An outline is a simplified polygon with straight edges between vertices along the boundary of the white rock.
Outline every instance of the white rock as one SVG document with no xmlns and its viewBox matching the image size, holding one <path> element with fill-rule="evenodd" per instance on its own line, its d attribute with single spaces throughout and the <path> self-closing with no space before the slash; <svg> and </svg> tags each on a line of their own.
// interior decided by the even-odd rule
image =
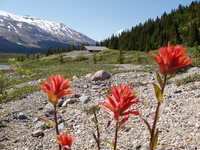
<svg viewBox="0 0 200 150">
<path fill-rule="evenodd" d="M 54 113 L 54 109 L 52 104 L 48 103 L 44 108 L 44 111 L 46 115 L 52 115 Z"/>
<path fill-rule="evenodd" d="M 79 98 L 81 103 L 84 104 L 88 103 L 90 100 L 91 99 L 87 96 L 83 95 Z"/>
<path fill-rule="evenodd" d="M 36 129 L 39 129 L 44 130 L 50 128 L 46 123 L 39 121 L 35 126 Z"/>
<path fill-rule="evenodd" d="M 63 102 L 62 107 L 67 107 L 68 104 L 71 104 L 76 102 L 75 99 L 74 99 L 68 98 L 70 99 L 67 99 Z"/>
<path fill-rule="evenodd" d="M 62 123 L 58 125 L 58 129 L 62 131 L 66 130 L 66 127 L 64 123 Z"/>
<path fill-rule="evenodd" d="M 77 76 L 73 76 L 72 79 L 75 80 L 79 78 Z"/>
<path fill-rule="evenodd" d="M 44 135 L 43 131 L 39 130 L 37 130 L 31 133 L 33 134 L 30 134 L 34 137 L 43 137 Z"/>
</svg>

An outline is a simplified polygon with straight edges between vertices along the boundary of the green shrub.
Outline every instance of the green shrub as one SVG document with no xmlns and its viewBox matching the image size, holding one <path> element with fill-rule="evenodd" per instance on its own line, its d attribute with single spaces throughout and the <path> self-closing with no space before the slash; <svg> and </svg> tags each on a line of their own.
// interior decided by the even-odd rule
<svg viewBox="0 0 200 150">
<path fill-rule="evenodd" d="M 0 96 L 0 103 L 5 102 L 12 100 L 14 100 L 21 99 L 30 94 L 38 90 L 39 89 L 32 86 L 27 84 L 27 85 L 21 88 L 18 88 L 13 91 L 9 93 L 7 93 L 7 95 Z"/>
<path fill-rule="evenodd" d="M 89 59 L 89 58 L 81 54 L 79 55 L 74 58 L 74 61 L 85 61 Z"/>
<path fill-rule="evenodd" d="M 123 52 L 122 50 L 119 50 L 118 62 L 119 64 L 123 64 L 124 63 L 124 59 Z"/>
<path fill-rule="evenodd" d="M 59 60 L 61 64 L 64 63 L 63 55 L 61 54 L 59 54 Z"/>
<path fill-rule="evenodd" d="M 200 66 L 200 46 L 196 45 L 191 51 L 191 54 L 193 58 L 193 64 L 192 62 L 193 66 Z"/>
<path fill-rule="evenodd" d="M 0 94 L 4 96 L 5 94 L 6 96 L 6 89 L 8 85 L 8 79 L 5 75 L 1 73 L 0 76 Z"/>
<path fill-rule="evenodd" d="M 93 63 L 96 64 L 97 64 L 97 57 L 95 52 L 93 55 Z"/>
<path fill-rule="evenodd" d="M 32 74 L 31 70 L 27 69 L 24 69 L 22 66 L 22 62 L 17 61 L 15 58 L 11 58 L 10 60 L 9 58 L 9 64 L 15 68 L 15 72 L 20 75 L 31 75 Z"/>
</svg>

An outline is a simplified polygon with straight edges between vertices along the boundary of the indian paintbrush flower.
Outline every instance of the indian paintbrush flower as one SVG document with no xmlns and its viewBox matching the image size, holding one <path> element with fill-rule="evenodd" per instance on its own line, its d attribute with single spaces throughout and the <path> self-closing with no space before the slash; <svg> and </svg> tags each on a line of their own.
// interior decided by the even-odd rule
<svg viewBox="0 0 200 150">
<path fill-rule="evenodd" d="M 58 74 L 57 75 L 48 77 L 48 79 L 42 84 L 44 85 L 39 85 L 39 86 L 43 91 L 43 92 L 47 93 L 49 101 L 55 106 L 58 102 L 59 99 L 65 96 L 66 96 L 70 95 L 74 93 L 73 91 L 69 90 L 70 86 L 71 79 L 64 79 L 64 77 L 62 75 Z"/>
<path fill-rule="evenodd" d="M 71 80 L 72 79 L 65 79 L 62 75 L 58 74 L 57 75 L 48 77 L 48 78 L 43 84 L 38 86 L 43 90 L 43 92 L 47 93 L 48 97 L 48 99 L 52 104 L 54 107 L 54 118 L 55 124 L 56 134 L 59 135 L 58 123 L 57 112 L 57 106 L 58 100 L 65 96 L 67 96 L 72 94 L 75 93 L 68 88 L 70 88 Z M 64 149 L 64 150 L 68 150 L 70 148 L 72 141 L 73 141 L 71 137 L 68 137 L 66 133 L 58 137 L 58 140 L 59 138 L 61 144 L 59 144 L 59 150 L 61 150 L 61 146 L 63 146 L 64 144 L 68 146 L 67 148 L 65 145 Z"/>
<path fill-rule="evenodd" d="M 170 74 L 171 74 L 177 71 L 178 69 L 183 68 L 189 65 L 192 61 L 193 60 L 189 58 L 186 53 L 187 50 L 182 46 L 180 45 L 175 45 L 177 46 L 170 45 L 170 43 L 169 42 L 167 47 L 163 47 L 159 48 L 159 53 L 157 55 L 153 55 L 153 57 L 156 63 L 159 65 L 160 71 L 163 75 Z"/>
<path fill-rule="evenodd" d="M 108 109 L 112 112 L 114 116 L 114 120 L 119 121 L 119 119 L 122 123 L 126 122 L 128 119 L 128 115 L 131 114 L 138 115 L 140 114 L 139 111 L 135 110 L 127 110 L 132 106 L 130 105 L 136 104 L 140 102 L 141 101 L 137 99 L 137 95 L 133 93 L 132 89 L 128 86 L 124 84 L 120 84 L 116 86 L 113 86 L 109 89 L 111 93 L 111 95 L 107 95 L 107 98 L 108 102 L 99 102 L 100 105 L 102 105 Z M 120 117 L 122 117 L 122 119 L 120 120 Z"/>
<path fill-rule="evenodd" d="M 153 57 L 155 61 L 159 66 L 160 72 L 163 75 L 162 78 L 158 72 L 157 75 L 157 80 L 159 85 L 155 84 L 153 84 L 154 89 L 156 97 L 158 103 L 157 104 L 156 110 L 152 127 L 150 125 L 147 121 L 148 120 L 143 119 L 149 130 L 151 136 L 149 146 L 150 150 L 152 150 L 156 149 L 158 140 L 159 132 L 159 131 L 157 128 L 157 123 L 159 119 L 159 117 L 160 107 L 163 101 L 164 90 L 167 82 L 167 76 L 170 74 L 174 73 L 178 70 L 187 66 L 192 62 L 192 58 L 191 60 L 186 53 L 186 49 L 180 45 L 173 46 L 168 43 L 168 46 L 159 48 L 159 52 L 157 55 L 153 55 Z"/>
<path fill-rule="evenodd" d="M 113 113 L 113 119 L 116 121 L 115 134 L 113 145 L 114 145 L 113 150 L 116 150 L 117 148 L 118 133 L 119 129 L 123 123 L 124 124 L 127 120 L 128 122 L 129 116 L 127 115 L 131 114 L 138 115 L 140 114 L 138 110 L 128 109 L 134 104 L 136 104 L 140 102 L 141 101 L 137 99 L 137 95 L 133 93 L 132 89 L 128 86 L 124 84 L 118 84 L 120 85 L 110 87 L 110 91 L 111 95 L 107 95 L 107 102 L 99 102 L 100 105 L 102 105 L 108 109 Z"/>
<path fill-rule="evenodd" d="M 72 145 L 75 141 L 75 137 L 71 136 L 68 136 L 66 132 L 63 133 L 59 135 L 57 135 L 57 140 L 59 144 L 60 144 L 63 149 L 64 150 L 70 150 Z"/>
</svg>

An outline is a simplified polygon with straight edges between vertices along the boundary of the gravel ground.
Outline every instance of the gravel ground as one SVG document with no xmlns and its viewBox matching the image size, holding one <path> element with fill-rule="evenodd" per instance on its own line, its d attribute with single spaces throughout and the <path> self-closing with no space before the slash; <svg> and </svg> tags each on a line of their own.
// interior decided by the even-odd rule
<svg viewBox="0 0 200 150">
<path fill-rule="evenodd" d="M 74 80 L 72 88 L 76 91 L 76 95 L 68 97 L 60 101 L 59 114 L 59 127 L 61 131 L 69 131 L 71 134 L 76 136 L 76 142 L 73 147 L 74 150 L 97 150 L 93 137 L 92 139 L 92 132 L 95 132 L 94 125 L 91 121 L 93 116 L 85 113 L 83 110 L 105 99 L 103 95 L 106 93 L 106 89 L 112 85 L 123 82 L 133 86 L 135 91 L 140 94 L 139 98 L 143 101 L 137 107 L 145 118 L 150 122 L 152 122 L 152 116 L 155 111 L 156 101 L 153 92 L 151 82 L 154 82 L 154 74 L 145 72 L 127 72 L 113 75 L 109 80 L 103 81 L 92 81 L 87 78 L 83 77 Z M 13 101 L 0 105 L 0 112 L 5 112 L 0 115 L 0 150 L 55 150 L 56 148 L 55 131 L 37 119 L 39 117 L 52 120 L 52 106 L 48 103 L 46 95 L 41 92 L 36 92 L 20 100 Z M 169 83 L 165 90 L 165 100 L 161 107 L 162 113 L 158 125 L 160 130 L 159 141 L 159 150 L 200 150 L 200 82 L 195 82 L 177 87 L 171 79 L 170 85 Z M 146 127 L 139 117 L 132 116 L 126 125 L 126 127 L 119 132 L 119 150 L 146 150 L 149 138 L 148 131 Z M 114 123 L 110 127 L 106 127 L 109 120 L 111 120 L 103 107 L 98 114 L 98 117 L 101 124 L 100 128 L 101 132 L 102 145 L 102 150 L 112 149 L 106 143 L 113 140 L 114 132 Z M 182 78 L 194 73 L 200 73 L 200 68 L 192 68 L 185 73 L 177 75 L 176 79 Z"/>
</svg>

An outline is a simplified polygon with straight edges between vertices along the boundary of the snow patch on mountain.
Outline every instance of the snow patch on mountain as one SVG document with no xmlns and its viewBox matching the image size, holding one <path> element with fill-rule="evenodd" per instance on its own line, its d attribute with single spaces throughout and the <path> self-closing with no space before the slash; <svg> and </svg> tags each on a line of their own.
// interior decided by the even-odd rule
<svg viewBox="0 0 200 150">
<path fill-rule="evenodd" d="M 5 39 L 15 42 L 17 39 L 16 43 L 18 43 L 22 41 L 26 42 L 26 43 L 30 41 L 31 45 L 35 44 L 40 41 L 44 39 L 47 41 L 52 41 L 64 43 L 69 44 L 85 44 L 87 43 L 91 45 L 95 44 L 95 41 L 84 35 L 66 26 L 62 23 L 59 23 L 38 18 L 29 16 L 20 16 L 10 13 L 4 11 L 0 11 L 0 36 L 6 36 Z M 13 37 L 9 35 L 13 35 L 15 37 Z"/>
</svg>

